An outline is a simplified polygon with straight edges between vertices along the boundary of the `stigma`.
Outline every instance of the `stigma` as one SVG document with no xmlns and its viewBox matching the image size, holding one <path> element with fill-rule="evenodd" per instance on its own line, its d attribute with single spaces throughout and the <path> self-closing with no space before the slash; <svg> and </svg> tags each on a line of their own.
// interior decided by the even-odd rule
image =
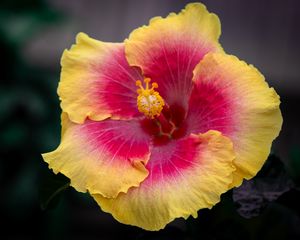
<svg viewBox="0 0 300 240">
<path fill-rule="evenodd" d="M 149 88 L 150 78 L 146 78 L 144 79 L 145 87 L 143 86 L 141 81 L 139 80 L 136 81 L 136 86 L 140 87 L 137 90 L 138 95 L 137 100 L 137 105 L 139 112 L 143 113 L 146 117 L 153 119 L 155 117 L 159 116 L 165 104 L 163 98 L 158 94 L 160 93 L 154 90 L 154 89 L 158 88 L 158 84 L 154 81 L 151 85 L 151 88 Z"/>
</svg>

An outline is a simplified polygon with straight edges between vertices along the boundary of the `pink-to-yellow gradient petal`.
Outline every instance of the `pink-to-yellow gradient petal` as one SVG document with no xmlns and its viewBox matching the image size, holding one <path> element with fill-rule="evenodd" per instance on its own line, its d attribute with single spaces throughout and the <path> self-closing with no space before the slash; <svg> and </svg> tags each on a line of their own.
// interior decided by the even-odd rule
<svg viewBox="0 0 300 240">
<path fill-rule="evenodd" d="M 89 37 L 83 33 L 78 33 L 76 40 L 76 44 L 72 46 L 70 50 L 65 50 L 62 57 L 61 62 L 62 68 L 61 73 L 61 77 L 58 89 L 59 94 L 63 111 L 67 113 L 72 121 L 76 123 L 83 123 L 87 116 L 93 120 L 102 120 L 109 117 L 127 119 L 131 118 L 139 113 L 136 108 L 136 90 L 135 81 L 143 78 L 136 69 L 129 67 L 124 52 L 124 43 L 109 43 L 98 41 Z"/>
<path fill-rule="evenodd" d="M 71 179 L 71 184 L 77 191 L 84 192 L 88 191 L 92 194 L 101 194 L 107 197 L 115 197 L 121 192 L 126 192 L 130 187 L 139 185 L 147 176 L 148 172 L 144 165 L 146 164 L 149 158 L 149 137 L 143 133 L 138 122 L 134 120 L 126 121 L 105 120 L 98 122 L 88 120 L 83 124 L 75 124 L 69 120 L 66 113 L 62 113 L 62 140 L 59 146 L 55 151 L 43 154 L 44 161 L 48 163 L 50 168 L 56 173 L 60 172 Z"/>
<path fill-rule="evenodd" d="M 221 131 L 226 136 L 230 138 L 233 144 L 236 155 L 235 163 L 237 170 L 234 174 L 234 181 L 232 186 L 239 186 L 244 178 L 249 179 L 253 177 L 261 168 L 270 153 L 270 149 L 273 141 L 279 134 L 282 124 L 282 118 L 279 106 L 281 101 L 274 89 L 269 87 L 261 73 L 253 65 L 248 65 L 244 62 L 233 56 L 219 53 L 210 53 L 198 64 L 194 72 L 194 78 L 195 84 L 190 101 L 190 107 L 187 121 L 191 132 L 205 132 L 209 129 Z"/>
<path fill-rule="evenodd" d="M 200 3 L 190 3 L 179 14 L 171 13 L 167 18 L 156 17 L 150 20 L 149 25 L 141 27 L 133 31 L 125 42 L 125 48 L 126 56 L 130 65 L 140 67 L 145 75 L 158 83 L 158 91 L 164 99 L 169 105 L 176 104 L 184 105 L 186 108 L 190 92 L 192 88 L 192 71 L 206 53 L 211 52 L 222 51 L 218 41 L 221 31 L 220 23 L 218 18 L 215 14 L 209 13 L 204 5 Z"/>
<path fill-rule="evenodd" d="M 120 193 L 117 198 L 113 199 L 106 198 L 98 194 L 92 195 L 103 210 L 112 214 L 120 222 L 140 227 L 149 230 L 158 230 L 164 228 L 166 224 L 177 218 L 182 217 L 187 218 L 191 215 L 196 217 L 199 209 L 206 208 L 210 208 L 220 200 L 220 195 L 228 190 L 232 180 L 232 173 L 235 169 L 232 163 L 234 159 L 234 154 L 231 141 L 216 131 L 210 131 L 204 134 L 192 135 L 186 138 L 158 147 L 154 147 L 149 161 L 147 165 L 149 176 L 141 184 L 138 188 L 131 188 L 126 194 Z"/>
</svg>

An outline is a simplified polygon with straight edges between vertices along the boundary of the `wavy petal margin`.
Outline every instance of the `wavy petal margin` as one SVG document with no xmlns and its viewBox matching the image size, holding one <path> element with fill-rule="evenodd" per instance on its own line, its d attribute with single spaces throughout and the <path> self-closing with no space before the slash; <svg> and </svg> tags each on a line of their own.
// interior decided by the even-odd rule
<svg viewBox="0 0 300 240">
<path fill-rule="evenodd" d="M 124 48 L 124 43 L 109 43 L 98 41 L 89 37 L 83 33 L 78 33 L 76 40 L 76 44 L 72 46 L 70 50 L 65 50 L 61 60 L 62 69 L 61 74 L 61 78 L 58 89 L 58 93 L 60 97 L 62 110 L 68 114 L 70 119 L 76 123 L 83 123 L 87 117 L 96 121 L 105 119 L 109 117 L 117 119 L 129 119 L 136 115 L 140 115 L 136 106 L 136 99 L 137 95 L 135 81 L 143 78 L 138 70 L 129 66 L 125 57 Z"/>
<path fill-rule="evenodd" d="M 79 192 L 88 192 L 92 194 L 101 194 L 106 197 L 115 197 L 121 192 L 126 192 L 130 187 L 139 185 L 147 176 L 148 172 L 144 165 L 146 164 L 150 156 L 149 149 L 149 138 L 140 127 L 139 122 L 134 120 L 124 121 L 107 120 L 96 122 L 88 120 L 83 124 L 75 124 L 69 120 L 66 113 L 62 113 L 62 140 L 59 146 L 55 151 L 43 154 L 44 161 L 48 163 L 50 168 L 56 173 L 60 172 L 71 179 L 71 185 Z"/>
<path fill-rule="evenodd" d="M 233 147 L 231 141 L 216 131 L 210 131 L 204 134 L 192 135 L 182 140 L 174 141 L 168 145 L 159 147 L 154 147 L 149 161 L 147 165 L 149 175 L 143 183 L 137 188 L 132 188 L 125 194 L 119 194 L 117 198 L 113 199 L 106 198 L 98 194 L 93 196 L 103 210 L 110 213 L 119 221 L 123 223 L 141 227 L 147 230 L 158 230 L 164 228 L 166 224 L 176 218 L 181 217 L 188 218 L 190 215 L 197 216 L 197 211 L 202 208 L 210 208 L 220 201 L 220 195 L 228 190 L 232 180 L 232 173 L 235 169 L 232 163 L 234 159 Z"/>
<path fill-rule="evenodd" d="M 194 80 L 195 84 L 190 101 L 190 107 L 187 121 L 191 132 L 205 132 L 209 129 L 221 131 L 226 136 L 232 140 L 236 154 L 235 164 L 238 170 L 234 173 L 234 181 L 231 187 L 238 186 L 242 183 L 243 178 L 250 179 L 259 171 L 270 153 L 270 149 L 273 141 L 279 134 L 282 124 L 282 118 L 279 106 L 280 102 L 279 97 L 273 88 L 269 87 L 261 73 L 253 65 L 248 65 L 234 56 L 223 54 L 210 53 L 198 64 L 194 71 Z"/>
<path fill-rule="evenodd" d="M 150 20 L 149 25 L 141 27 L 133 31 L 125 42 L 125 50 L 127 59 L 130 65 L 140 67 L 145 75 L 159 84 L 158 90 L 163 98 L 169 105 L 176 104 L 182 105 L 186 107 L 192 87 L 192 72 L 194 68 L 207 52 L 214 52 L 223 51 L 218 42 L 218 39 L 221 33 L 220 21 L 216 15 L 208 12 L 205 6 L 200 3 L 190 3 L 179 14 L 171 13 L 167 18 L 156 17 Z"/>
</svg>

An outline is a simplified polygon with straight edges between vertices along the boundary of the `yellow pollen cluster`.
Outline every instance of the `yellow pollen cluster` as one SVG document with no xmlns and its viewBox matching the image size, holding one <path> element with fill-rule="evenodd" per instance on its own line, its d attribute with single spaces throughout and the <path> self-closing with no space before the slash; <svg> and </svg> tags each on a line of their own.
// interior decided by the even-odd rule
<svg viewBox="0 0 300 240">
<path fill-rule="evenodd" d="M 141 81 L 140 80 L 136 81 L 136 86 L 140 87 L 137 91 L 138 95 L 137 100 L 137 104 L 138 110 L 146 116 L 153 119 L 155 116 L 159 116 L 163 108 L 164 104 L 165 104 L 163 99 L 159 94 L 158 92 L 153 89 L 158 88 L 158 84 L 155 82 L 152 83 L 151 88 L 149 88 L 150 78 L 145 78 L 144 80 L 145 86 L 146 84 L 145 89 L 143 86 Z"/>
</svg>

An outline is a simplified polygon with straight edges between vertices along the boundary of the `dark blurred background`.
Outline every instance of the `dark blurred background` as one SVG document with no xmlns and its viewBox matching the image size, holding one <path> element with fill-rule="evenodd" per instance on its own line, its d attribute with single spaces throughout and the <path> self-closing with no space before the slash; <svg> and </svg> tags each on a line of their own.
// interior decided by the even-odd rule
<svg viewBox="0 0 300 240">
<path fill-rule="evenodd" d="M 170 12 L 178 12 L 190 1 L 168 0 L 71 0 L 67 1 L 57 0 L 0 0 L 0 7 L 0 161 L 0 180 L 1 186 L 0 213 L 1 220 L 0 229 L 0 239 L 188 239 L 300 239 L 299 197 L 300 161 L 299 111 L 300 85 L 300 0 L 253 0 L 249 1 L 231 0 L 202 0 L 208 9 L 218 15 L 222 24 L 222 35 L 220 40 L 226 52 L 233 54 L 259 68 L 269 83 L 281 95 L 284 124 L 280 135 L 274 144 L 273 154 L 262 172 L 255 179 L 244 184 L 240 189 L 231 191 L 224 195 L 221 202 L 211 210 L 200 210 L 198 219 L 177 220 L 162 231 L 152 233 L 118 223 L 108 214 L 103 213 L 92 199 L 86 194 L 78 193 L 73 188 L 66 188 L 67 180 L 62 176 L 54 176 L 43 161 L 40 153 L 51 151 L 56 148 L 60 140 L 60 108 L 56 92 L 60 71 L 60 58 L 63 50 L 70 47 L 75 40 L 75 35 L 82 31 L 97 39 L 104 41 L 119 42 L 123 41 L 133 29 L 147 23 L 150 18 L 158 15 L 165 16 Z"/>
</svg>

